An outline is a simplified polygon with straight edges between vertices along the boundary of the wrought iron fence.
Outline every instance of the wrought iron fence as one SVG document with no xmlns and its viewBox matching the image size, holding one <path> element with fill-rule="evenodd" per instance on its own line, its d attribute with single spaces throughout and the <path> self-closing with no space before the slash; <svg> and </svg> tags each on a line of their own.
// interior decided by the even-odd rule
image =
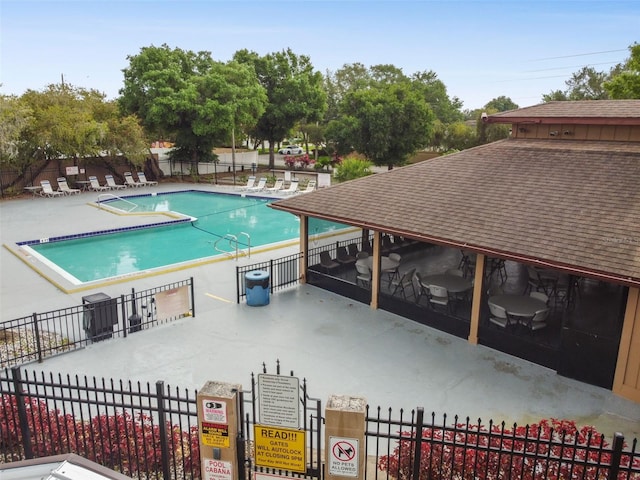
<svg viewBox="0 0 640 480">
<path fill-rule="evenodd" d="M 122 337 L 187 316 L 195 316 L 195 308 L 193 288 L 193 278 L 137 292 L 132 288 L 131 293 L 112 298 L 100 293 L 86 296 L 82 305 L 41 313 L 37 313 L 16 319 L 0 322 L 0 367 L 5 368 L 36 360 L 40 362 L 46 357 L 83 347 L 90 343 L 114 337 Z M 176 314 L 158 315 L 156 301 L 160 294 L 166 295 L 183 288 L 189 291 L 188 308 Z"/>
<path fill-rule="evenodd" d="M 237 303 L 240 303 L 241 299 L 246 296 L 245 275 L 252 271 L 266 271 L 269 275 L 269 287 L 271 294 L 275 291 L 298 283 L 300 278 L 299 267 L 299 263 L 301 256 L 300 252 L 289 256 L 249 265 L 236 267 L 236 279 Z"/>
<path fill-rule="evenodd" d="M 200 456 L 197 426 L 197 392 L 168 387 L 161 380 L 155 384 L 102 379 L 47 373 L 28 372 L 15 367 L 0 372 L 0 463 L 67 453 L 74 453 L 135 478 L 200 479 Z M 485 427 L 482 423 L 445 415 L 439 424 L 434 413 L 426 419 L 422 407 L 408 412 L 401 410 L 395 418 L 392 410 L 371 409 L 367 406 L 365 441 L 366 460 L 364 475 L 367 479 L 390 479 L 441 480 L 466 478 L 479 479 L 603 479 L 640 480 L 640 455 L 637 438 L 627 445 L 622 434 L 615 434 L 610 445 L 605 437 L 590 427 L 578 428 L 573 422 L 552 420 L 521 427 L 491 422 Z M 319 455 L 304 476 L 322 479 L 324 470 L 320 453 L 323 443 L 320 432 L 322 418 L 318 403 L 309 413 L 312 442 L 308 447 Z M 255 415 L 254 411 L 245 418 L 247 429 Z"/>
<path fill-rule="evenodd" d="M 454 417 L 452 422 L 445 414 L 441 424 L 437 424 L 435 414 L 425 422 L 423 409 L 419 408 L 407 414 L 401 410 L 398 418 L 392 418 L 392 411 L 383 412 L 379 407 L 374 413 L 367 408 L 366 451 L 375 457 L 375 464 L 368 463 L 366 478 L 380 478 L 439 480 L 468 478 L 477 480 L 494 479 L 603 479 L 640 480 L 640 455 L 636 438 L 628 446 L 621 434 L 615 434 L 611 445 L 605 440 L 605 436 L 589 427 L 577 428 L 574 422 L 552 420 L 522 427 L 490 422 L 485 428 L 480 421 L 474 423 Z"/>
<path fill-rule="evenodd" d="M 15 367 L 0 374 L 0 463 L 67 453 L 74 453 L 129 476 L 142 479 L 154 478 L 191 480 L 200 478 L 200 462 L 196 403 L 197 393 L 170 387 L 161 381 L 151 384 L 63 375 L 27 373 Z"/>
<path fill-rule="evenodd" d="M 241 462 L 246 466 L 250 472 L 284 476 L 290 478 L 304 478 L 308 480 L 321 480 L 323 476 L 323 462 L 322 458 L 323 448 L 323 417 L 321 400 L 310 397 L 306 378 L 302 379 L 299 396 L 299 405 L 302 411 L 301 413 L 299 429 L 305 432 L 306 447 L 306 469 L 304 473 L 267 467 L 258 465 L 255 456 L 255 448 L 250 447 L 257 442 L 254 434 L 253 427 L 260 424 L 258 417 L 259 406 L 258 391 L 258 376 L 251 372 L 250 390 L 242 391 L 240 404 L 242 408 L 241 416 L 242 420 L 241 430 L 242 444 L 245 448 L 238 448 Z M 276 361 L 276 375 L 281 375 L 280 361 Z M 262 374 L 267 374 L 267 368 L 264 362 Z M 295 373 L 291 370 L 289 376 L 293 377 Z M 254 478 L 255 474 L 249 477 Z"/>
<path fill-rule="evenodd" d="M 373 234 L 369 232 L 368 239 L 363 239 L 362 234 L 354 238 L 349 238 L 322 245 L 316 245 L 315 242 L 310 242 L 310 247 L 307 253 L 307 264 L 315 270 L 322 273 L 329 273 L 327 269 L 323 266 L 321 258 L 321 253 L 325 251 L 329 253 L 329 257 L 335 261 L 338 256 L 338 247 L 344 247 L 351 256 L 355 256 L 355 251 L 352 250 L 353 246 L 359 252 L 364 251 L 370 254 L 373 241 Z M 343 271 L 344 268 L 335 270 L 338 272 Z"/>
</svg>

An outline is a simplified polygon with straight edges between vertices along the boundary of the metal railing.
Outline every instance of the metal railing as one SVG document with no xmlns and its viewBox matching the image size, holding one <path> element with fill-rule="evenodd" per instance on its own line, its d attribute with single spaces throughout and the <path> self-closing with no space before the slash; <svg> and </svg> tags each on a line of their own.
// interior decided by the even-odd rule
<svg viewBox="0 0 640 480">
<path fill-rule="evenodd" d="M 197 392 L 167 387 L 161 380 L 154 384 L 90 377 L 83 377 L 14 369 L 0 371 L 0 463 L 67 453 L 74 453 L 135 478 L 200 479 L 200 458 L 197 422 Z M 640 480 L 640 455 L 637 438 L 626 444 L 622 434 L 615 434 L 610 445 L 604 436 L 591 427 L 578 428 L 572 421 L 544 420 L 536 424 L 521 426 L 490 422 L 486 427 L 481 422 L 444 415 L 440 424 L 433 413 L 427 418 L 422 408 L 394 415 L 391 409 L 371 409 L 367 406 L 365 421 L 365 479 L 380 479 L 450 480 L 466 478 L 482 480 L 541 479 L 599 479 Z M 309 429 L 313 440 L 309 448 L 319 451 L 324 442 L 320 434 L 321 422 Z M 314 422 L 322 421 L 319 402 L 312 403 L 311 410 L 304 414 Z M 322 478 L 322 460 L 319 456 L 306 475 Z M 252 418 L 256 418 L 253 403 Z M 303 388 L 306 393 L 306 379 Z"/>
<path fill-rule="evenodd" d="M 216 251 L 221 253 L 227 256 L 235 258 L 237 260 L 240 255 L 244 255 L 250 258 L 251 254 L 251 239 L 249 234 L 245 232 L 241 232 L 237 234 L 246 238 L 247 250 L 240 249 L 239 244 L 238 236 L 231 234 L 227 234 L 216 241 L 213 246 Z M 219 247 L 218 244 L 224 241 L 226 241 L 231 249 L 234 253 Z"/>
<path fill-rule="evenodd" d="M 195 311 L 193 277 L 189 279 L 138 292 L 132 289 L 130 294 L 124 294 L 119 297 L 111 298 L 103 294 L 93 295 L 85 297 L 86 301 L 81 305 L 40 313 L 0 322 L 0 367 L 4 368 L 33 361 L 41 362 L 46 357 L 77 349 L 91 343 L 114 337 L 125 337 L 130 334 L 188 316 L 195 316 Z M 156 297 L 163 292 L 169 292 L 183 287 L 189 290 L 189 305 L 182 314 L 159 317 L 156 306 Z"/>
<path fill-rule="evenodd" d="M 70 453 L 74 453 L 131 477 L 143 479 L 155 478 L 192 480 L 200 478 L 200 461 L 196 403 L 197 393 L 170 387 L 159 380 L 156 384 L 128 382 L 48 373 L 29 373 L 16 368 L 0 372 L 0 462 L 4 463 L 27 459 Z"/>
<path fill-rule="evenodd" d="M 450 421 L 445 413 L 441 424 L 437 424 L 435 413 L 427 420 L 421 407 L 407 415 L 402 410 L 394 420 L 391 409 L 384 413 L 379 407 L 374 413 L 367 406 L 366 425 L 366 451 L 375 456 L 375 472 L 367 471 L 366 478 L 444 480 L 465 478 L 481 480 L 496 479 L 506 480 L 513 479 L 601 479 L 640 480 L 640 455 L 637 438 L 628 446 L 621 434 L 614 434 L 612 446 L 606 442 L 605 436 L 589 427 L 578 428 L 572 421 L 550 420 L 531 425 L 507 427 L 505 423 L 495 423 L 491 420 L 486 428 L 481 422 L 471 423 L 468 417 L 463 420 L 456 416 Z"/>
<path fill-rule="evenodd" d="M 303 378 L 299 387 L 299 407 L 301 408 L 299 430 L 306 432 L 306 469 L 303 476 L 306 480 L 321 480 L 323 476 L 323 439 L 324 423 L 321 400 L 310 396 L 307 381 Z M 252 446 L 256 441 L 254 434 L 254 426 L 260 425 L 258 414 L 260 406 L 258 380 L 258 375 L 251 372 L 251 389 L 240 391 L 240 404 L 244 413 L 240 430 L 244 448 L 238 445 L 239 454 L 244 454 L 241 460 L 253 473 L 265 473 L 269 475 L 277 475 L 289 478 L 302 478 L 301 473 L 257 465 L 255 459 L 255 451 Z M 281 375 L 280 362 L 277 361 L 275 375 Z M 264 362 L 262 374 L 268 373 Z M 288 376 L 294 376 L 294 372 L 290 371 Z M 256 478 L 256 475 L 252 475 L 248 478 Z"/>
<path fill-rule="evenodd" d="M 300 252 L 289 256 L 250 265 L 236 267 L 236 279 L 237 303 L 240 303 L 241 299 L 246 296 L 245 275 L 249 272 L 258 270 L 268 272 L 269 276 L 269 287 L 271 294 L 275 291 L 298 283 L 300 278 L 299 267 L 299 263 L 301 256 Z"/>
<path fill-rule="evenodd" d="M 125 211 L 129 213 L 135 210 L 139 206 L 132 202 L 112 193 L 103 193 L 98 195 L 97 203 L 99 207 L 102 207 L 102 202 L 104 202 L 108 199 L 121 201 L 129 205 L 129 209 Z"/>
</svg>

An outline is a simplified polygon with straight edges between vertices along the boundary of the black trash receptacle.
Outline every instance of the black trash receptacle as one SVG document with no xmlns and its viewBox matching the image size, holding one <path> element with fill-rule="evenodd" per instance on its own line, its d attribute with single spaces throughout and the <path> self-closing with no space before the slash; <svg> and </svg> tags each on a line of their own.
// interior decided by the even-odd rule
<svg viewBox="0 0 640 480">
<path fill-rule="evenodd" d="M 113 331 L 113 327 L 118 324 L 118 318 L 117 299 L 114 299 L 103 293 L 98 293 L 82 297 L 83 309 L 83 325 L 86 335 L 94 342 L 103 340 L 112 337 Z"/>
<path fill-rule="evenodd" d="M 249 272 L 245 275 L 245 286 L 247 302 L 247 305 L 252 306 L 263 306 L 269 304 L 269 283 L 270 277 L 267 271 L 256 270 Z"/>
<path fill-rule="evenodd" d="M 131 314 L 128 319 L 129 323 L 129 333 L 134 333 L 139 331 L 142 329 L 141 322 L 142 324 L 142 319 L 140 315 L 136 313 Z"/>
</svg>

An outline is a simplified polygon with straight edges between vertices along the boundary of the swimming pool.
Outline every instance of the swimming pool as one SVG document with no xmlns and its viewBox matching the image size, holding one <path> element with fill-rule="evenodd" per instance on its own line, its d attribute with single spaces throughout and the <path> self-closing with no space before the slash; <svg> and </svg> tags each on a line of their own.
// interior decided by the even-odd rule
<svg viewBox="0 0 640 480">
<path fill-rule="evenodd" d="M 184 217 L 147 225 L 86 233 L 66 237 L 46 238 L 17 243 L 24 248 L 32 250 L 32 254 L 60 274 L 74 285 L 119 277 L 204 259 L 235 252 L 235 245 L 228 240 L 236 236 L 239 249 L 246 250 L 250 245 L 252 249 L 294 240 L 299 237 L 299 219 L 293 215 L 272 209 L 267 206 L 272 199 L 191 190 L 187 191 L 130 196 L 112 199 L 103 203 L 120 212 L 138 213 L 147 212 L 180 212 Z M 321 234 L 339 230 L 348 226 L 310 218 L 309 231 L 313 234 Z"/>
</svg>

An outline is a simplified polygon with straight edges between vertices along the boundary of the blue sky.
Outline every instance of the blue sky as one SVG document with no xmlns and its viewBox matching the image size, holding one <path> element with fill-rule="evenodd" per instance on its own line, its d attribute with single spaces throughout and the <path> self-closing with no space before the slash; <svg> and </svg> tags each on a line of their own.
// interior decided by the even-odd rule
<svg viewBox="0 0 640 480">
<path fill-rule="evenodd" d="M 127 56 L 137 54 L 143 46 L 167 44 L 184 50 L 209 51 L 215 60 L 228 61 L 236 50 L 245 49 L 264 54 L 290 48 L 297 54 L 309 56 L 316 69 L 334 71 L 346 64 L 359 62 L 365 65 L 391 64 L 402 69 L 405 74 L 431 70 L 444 82 L 450 96 L 457 96 L 468 109 L 480 108 L 494 97 L 506 95 L 521 107 L 540 103 L 542 94 L 565 87 L 564 81 L 586 64 L 605 71 L 629 57 L 629 45 L 640 40 L 640 1 L 594 0 L 569 1 L 395 0 L 296 1 L 170 0 L 113 0 L 108 2 L 95 0 L 0 0 L 0 93 L 21 95 L 27 89 L 41 90 L 49 84 L 63 80 L 76 86 L 96 89 L 115 99 L 122 84 L 122 69 L 128 66 Z"/>
</svg>

